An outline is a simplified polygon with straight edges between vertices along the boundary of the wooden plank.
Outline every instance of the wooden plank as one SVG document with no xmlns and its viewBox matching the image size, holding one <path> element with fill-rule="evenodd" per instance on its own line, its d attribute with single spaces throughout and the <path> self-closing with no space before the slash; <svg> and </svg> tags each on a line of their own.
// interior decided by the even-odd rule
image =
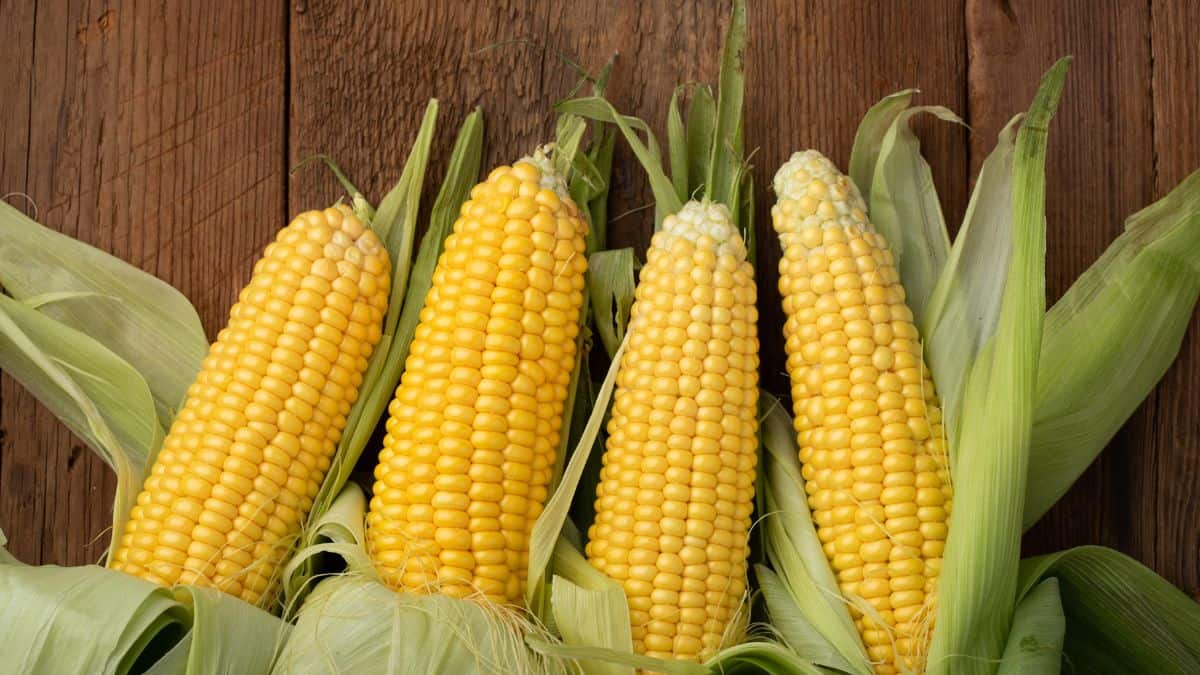
<svg viewBox="0 0 1200 675">
<path fill-rule="evenodd" d="M 256 3 L 84 3 L 65 0 L 39 0 L 33 48 L 27 191 L 38 204 L 41 221 L 130 261 L 176 285 L 195 302 L 209 334 L 214 333 L 250 271 L 250 262 L 279 225 L 283 212 L 285 45 L 283 8 Z M 77 564 L 96 560 L 105 548 L 114 480 L 107 469 L 13 381 L 5 381 L 2 420 L 8 435 L 0 484 L 0 520 L 13 542 L 14 552 L 30 563 Z"/>
<path fill-rule="evenodd" d="M 746 147 L 758 149 L 752 163 L 756 166 L 759 299 L 763 386 L 774 392 L 787 392 L 782 339 L 782 311 L 777 290 L 779 252 L 768 214 L 775 197 L 766 189 L 775 171 L 794 151 L 816 147 L 845 171 L 856 127 L 868 108 L 886 95 L 912 86 L 922 89 L 918 103 L 944 105 L 965 116 L 965 31 L 962 2 L 955 0 L 919 3 L 855 3 L 793 2 L 752 3 L 747 70 Z M 966 204 L 966 131 L 952 125 L 919 120 L 917 127 L 944 206 L 947 221 L 955 230 Z"/>
<path fill-rule="evenodd" d="M 34 210 L 24 196 L 27 186 L 30 98 L 34 41 L 35 4 L 26 2 L 0 4 L 0 63 L 7 64 L 0 71 L 0 91 L 7 92 L 0 100 L 0 193 L 7 202 L 32 215 Z M 14 555 L 26 560 L 37 557 L 40 541 L 35 530 L 22 529 L 22 523 L 41 522 L 44 504 L 37 496 L 36 488 L 39 467 L 28 461 L 28 449 L 7 431 L 3 412 L 8 391 L 12 386 L 7 377 L 0 374 L 0 525 L 10 541 L 8 548 Z"/>
<path fill-rule="evenodd" d="M 1146 6 L 1110 0 L 1054 3 L 967 1 L 967 20 L 970 60 L 969 87 L 972 135 L 971 164 L 977 168 L 994 145 L 996 134 L 1011 116 L 1027 107 L 1043 73 L 1060 55 L 1075 55 L 1061 105 L 1050 131 L 1047 209 L 1047 301 L 1054 302 L 1121 231 L 1124 218 L 1149 200 L 1153 188 L 1150 91 L 1149 14 Z M 1144 480 L 1156 460 L 1149 424 L 1153 403 L 1139 411 L 1077 485 L 1026 538 L 1028 554 L 1088 543 L 1115 546 L 1153 566 L 1154 519 L 1150 516 L 1154 498 Z"/>
<path fill-rule="evenodd" d="M 1200 316 L 1195 316 L 1178 359 L 1158 388 L 1156 415 L 1154 421 L 1157 466 L 1146 477 L 1157 485 L 1157 499 L 1138 518 L 1153 518 L 1158 527 L 1154 544 L 1158 571 L 1195 598 L 1200 596 L 1200 523 L 1195 516 L 1200 510 L 1200 495 L 1195 478 L 1200 472 L 1200 388 Z M 1195 108 L 1200 98 L 1200 44 L 1196 39 L 1194 27 L 1200 24 L 1200 5 L 1186 0 L 1157 0 L 1151 4 L 1151 41 L 1153 57 L 1153 119 L 1155 162 L 1154 195 L 1158 199 L 1200 166 L 1200 125 L 1196 123 Z"/>
</svg>

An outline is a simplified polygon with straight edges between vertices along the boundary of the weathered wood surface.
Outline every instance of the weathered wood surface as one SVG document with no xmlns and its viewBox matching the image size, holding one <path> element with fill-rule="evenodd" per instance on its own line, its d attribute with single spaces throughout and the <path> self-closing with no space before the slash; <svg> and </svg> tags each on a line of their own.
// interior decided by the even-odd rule
<svg viewBox="0 0 1200 675">
<path fill-rule="evenodd" d="M 555 49 L 595 71 L 614 52 L 620 54 L 609 93 L 617 107 L 662 127 L 674 84 L 715 78 L 725 5 L 677 0 L 574 2 L 418 2 L 166 3 L 0 0 L 0 191 L 44 223 L 126 258 L 178 286 L 197 305 L 207 330 L 215 334 L 258 252 L 289 213 L 325 204 L 338 193 L 327 173 L 310 166 L 289 177 L 289 166 L 314 153 L 331 154 L 366 193 L 377 198 L 395 180 L 428 97 L 443 102 L 432 175 L 440 177 L 454 124 L 475 105 L 486 111 L 487 165 L 524 155 L 552 131 L 551 102 L 566 94 L 575 78 Z M 942 0 L 923 2 L 751 2 L 747 77 L 747 147 L 757 148 L 758 212 L 768 213 L 770 172 L 795 148 L 819 147 L 844 166 L 858 119 L 870 104 L 896 89 L 919 86 L 921 103 L 948 105 L 972 127 L 923 123 L 919 130 L 951 223 L 959 221 L 969 194 L 971 178 L 1006 119 L 1026 106 L 1042 71 L 1063 53 L 1076 55 L 1061 111 L 1050 132 L 1048 298 L 1056 300 L 1120 230 L 1125 216 L 1165 192 L 1200 163 L 1200 127 L 1193 114 L 1200 97 L 1200 48 L 1190 27 L 1200 24 L 1200 7 L 1185 0 L 1040 3 L 1029 0 Z M 1200 339 L 1192 335 L 1165 380 L 1073 490 L 1026 539 L 1030 553 L 1084 543 L 1108 544 L 1135 556 L 1193 595 L 1200 591 L 1200 387 Z M 16 556 L 30 563 L 76 564 L 95 560 L 104 548 L 113 481 L 104 467 L 9 378 L 0 387 L 0 523 Z M 611 241 L 643 250 L 649 238 L 648 191 L 630 153 L 619 147 L 612 211 Z M 778 256 L 765 217 L 759 222 L 764 382 L 775 391 L 784 383 L 774 269 Z"/>
</svg>

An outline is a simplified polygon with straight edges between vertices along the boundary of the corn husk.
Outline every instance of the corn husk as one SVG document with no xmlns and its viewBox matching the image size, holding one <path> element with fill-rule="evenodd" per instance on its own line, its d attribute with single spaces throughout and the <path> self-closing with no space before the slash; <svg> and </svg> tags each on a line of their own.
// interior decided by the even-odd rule
<svg viewBox="0 0 1200 675">
<path fill-rule="evenodd" d="M 1129 217 L 1124 232 L 1046 314 L 1023 524 L 1030 528 L 1071 486 L 1146 397 L 1176 357 L 1200 291 L 1200 171 L 1189 176 L 1163 198 Z"/>
<path fill-rule="evenodd" d="M 69 567 L 23 565 L 0 550 L 0 617 L 5 618 L 0 629 L 0 660 L 6 671 L 28 675 L 74 673 L 126 673 L 133 672 L 206 674 L 220 672 L 267 673 L 277 648 L 286 640 L 290 627 L 273 615 L 213 589 L 180 587 L 174 592 L 146 581 L 97 566 Z"/>
<path fill-rule="evenodd" d="M 931 169 L 919 151 L 919 143 L 910 126 L 912 118 L 921 114 L 929 114 L 941 120 L 963 124 L 962 120 L 948 109 L 938 106 L 908 107 L 914 90 L 906 90 L 885 98 L 868 111 L 856 135 L 850 162 L 850 176 L 863 191 L 874 226 L 888 241 L 906 290 L 906 300 L 914 315 L 914 322 L 920 326 L 935 286 L 946 264 L 950 247 L 948 232 L 933 182 Z"/>
<path fill-rule="evenodd" d="M 1048 578 L 1029 589 L 1017 605 L 1013 616 L 1012 625 L 998 670 L 999 675 L 1056 675 L 1061 669 L 1064 635 L 1066 627 L 1057 578 Z"/>
<path fill-rule="evenodd" d="M 1021 561 L 1020 584 L 1023 593 L 1049 579 L 1057 579 L 1067 624 L 1064 659 L 1074 671 L 1100 674 L 1141 673 L 1183 674 L 1200 672 L 1200 604 L 1138 562 L 1114 550 L 1096 546 L 1085 546 Z"/>
</svg>

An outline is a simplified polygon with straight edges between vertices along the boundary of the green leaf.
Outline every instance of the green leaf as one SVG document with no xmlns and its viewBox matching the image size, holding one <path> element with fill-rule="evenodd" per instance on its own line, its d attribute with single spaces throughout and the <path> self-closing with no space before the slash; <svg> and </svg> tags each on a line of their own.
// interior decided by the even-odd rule
<svg viewBox="0 0 1200 675">
<path fill-rule="evenodd" d="M 1044 280 L 1045 236 L 1045 166 L 1047 127 L 1055 111 L 1064 82 L 1068 60 L 1063 59 L 1047 73 L 1018 135 L 1013 171 L 1012 212 L 1012 254 L 995 336 L 971 367 L 962 408 L 961 424 L 951 445 L 956 459 L 952 474 L 955 488 L 954 519 L 960 524 L 949 532 L 938 589 L 939 604 L 928 664 L 931 673 L 993 672 L 1008 635 L 1016 594 L 1022 516 L 1038 362 L 1045 309 Z"/>
<path fill-rule="evenodd" d="M 611 182 L 606 180 L 603 191 L 592 195 L 587 204 L 589 215 L 589 222 L 593 224 L 589 229 L 586 241 L 588 251 L 592 252 L 604 250 L 607 246 L 608 198 Z M 599 140 L 594 140 L 589 154 L 593 165 L 600 175 L 610 177 L 612 172 L 616 133 L 602 126 L 602 131 Z"/>
<path fill-rule="evenodd" d="M 1067 625 L 1064 657 L 1074 672 L 1098 674 L 1151 673 L 1166 675 L 1200 673 L 1200 605 L 1140 563 L 1114 550 L 1093 546 L 1085 546 L 1022 561 L 1020 587 L 1023 595 L 1045 579 L 1057 578 Z"/>
<path fill-rule="evenodd" d="M 146 382 L 132 366 L 94 339 L 0 293 L 0 368 L 16 379 L 77 435 L 81 437 L 116 473 L 118 479 L 114 505 L 112 542 L 118 543 L 126 519 L 133 505 L 145 470 L 162 439 L 163 431 L 158 424 L 153 400 Z"/>
<path fill-rule="evenodd" d="M 959 233 L 928 305 L 921 332 L 926 338 L 925 354 L 938 392 L 941 398 L 949 437 L 955 436 L 961 409 L 962 398 L 970 368 L 983 346 L 994 334 L 1008 275 L 1012 246 L 1012 186 L 1016 131 L 1023 116 L 1015 116 L 999 134 L 996 147 L 983 163 Z"/>
<path fill-rule="evenodd" d="M 772 675 L 824 675 L 825 671 L 776 643 L 758 640 L 747 642 L 724 649 L 705 664 L 710 674 L 717 675 L 759 675 L 764 673 Z"/>
<path fill-rule="evenodd" d="M 745 48 L 747 27 L 746 8 L 744 0 L 733 0 L 729 27 L 725 35 L 721 58 L 716 106 L 716 117 L 710 149 L 710 156 L 706 181 L 706 196 L 712 201 L 736 207 L 737 203 L 734 198 L 743 164 L 742 131 L 742 117 L 744 90 L 743 52 Z"/>
<path fill-rule="evenodd" d="M 853 668 L 824 637 L 799 608 L 785 583 L 770 568 L 760 565 L 756 569 L 756 576 L 763 598 L 770 613 L 770 626 L 779 636 L 791 651 L 805 660 L 843 672 L 855 672 Z"/>
<path fill-rule="evenodd" d="M 1052 577 L 1040 583 L 1021 599 L 1016 608 L 1010 633 L 998 671 L 1000 675 L 1057 675 L 1061 669 L 1065 624 L 1065 619 L 1060 598 L 1058 581 Z"/>
<path fill-rule="evenodd" d="M 459 600 L 440 594 L 421 595 L 395 592 L 373 580 L 355 574 L 322 580 L 303 605 L 291 636 L 271 672 L 290 675 L 348 673 L 363 675 L 405 673 L 452 673 L 456 675 L 490 675 L 496 673 L 566 673 L 566 665 L 560 661 L 543 658 L 526 648 L 522 640 L 527 626 L 520 624 L 516 614 L 502 614 L 500 609 L 479 602 Z"/>
<path fill-rule="evenodd" d="M 906 292 L 906 299 L 918 326 L 922 323 L 926 306 L 946 263 L 950 247 L 949 236 L 929 165 L 920 153 L 920 142 L 910 128 L 911 118 L 924 112 L 946 121 L 963 122 L 947 108 L 928 106 L 908 109 L 897 113 L 881 144 L 872 181 L 868 184 L 871 221 L 889 243 Z"/>
<path fill-rule="evenodd" d="M 623 340 L 630 316 L 636 285 L 634 275 L 635 257 L 631 248 L 594 252 L 589 259 L 588 285 L 595 326 L 607 353 L 613 355 Z"/>
<path fill-rule="evenodd" d="M 855 185 L 859 188 L 870 207 L 869 195 L 881 147 L 884 139 L 900 112 L 909 107 L 912 97 L 918 90 L 908 89 L 888 95 L 870 108 L 860 123 L 855 136 L 849 164 L 849 175 Z"/>
<path fill-rule="evenodd" d="M 129 575 L 99 567 L 17 566 L 0 563 L 0 661 L 8 671 L 30 675 L 72 673 L 114 673 L 120 675 L 133 672 L 206 674 L 222 672 L 254 674 L 267 673 L 276 649 L 287 637 L 289 627 L 277 618 L 245 602 L 215 590 L 181 586 L 172 591 Z"/>
<path fill-rule="evenodd" d="M 863 675 L 872 675 L 873 671 L 833 572 L 828 562 L 812 521 L 791 418 L 777 399 L 764 391 L 761 395 L 760 407 L 764 412 L 760 433 L 763 445 L 763 468 L 759 474 L 760 511 L 765 525 L 764 543 L 768 560 L 789 594 L 790 603 L 779 603 L 777 594 L 765 595 L 770 616 L 792 616 L 794 608 L 814 627 L 848 667 L 847 672 Z"/>
<path fill-rule="evenodd" d="M 208 343 L 196 312 L 184 296 L 164 282 L 123 261 L 100 250 L 42 226 L 4 202 L 0 204 L 0 284 L 17 300 L 52 297 L 59 298 L 41 308 L 47 316 L 86 334 L 133 366 L 144 378 L 153 396 L 159 424 L 168 427 L 207 351 Z"/>
<path fill-rule="evenodd" d="M 562 102 L 555 106 L 555 110 L 561 114 L 575 114 L 591 119 L 616 125 L 630 146 L 639 162 L 647 174 L 656 202 L 656 209 L 660 217 L 656 218 L 656 222 L 660 221 L 662 216 L 677 212 L 682 206 L 682 201 L 675 192 L 674 186 L 663 170 L 661 153 L 657 141 L 647 125 L 637 118 L 622 115 L 606 100 L 600 97 L 588 97 Z M 638 136 L 639 131 L 645 133 L 647 139 L 644 143 Z"/>
<path fill-rule="evenodd" d="M 1046 315 L 1023 525 L 1030 528 L 1070 487 L 1149 393 L 1177 355 L 1200 291 L 1200 172 L 1194 173 L 1162 199 L 1129 217 L 1124 232 L 1096 263 L 1080 277 Z"/>
<path fill-rule="evenodd" d="M 689 154 L 687 131 L 679 107 L 679 93 L 685 88 L 681 85 L 675 88 L 669 105 L 668 118 L 668 148 L 670 163 L 671 179 L 681 203 L 690 199 L 688 166 Z"/>
<path fill-rule="evenodd" d="M 710 157 L 715 130 L 717 111 L 711 88 L 706 85 L 698 84 L 693 86 L 688 107 L 686 135 L 687 143 L 688 169 L 689 180 L 686 200 L 707 188 L 707 180 L 710 168 Z"/>
<path fill-rule="evenodd" d="M 551 605 L 555 627 L 566 645 L 601 647 L 621 651 L 632 652 L 633 647 L 628 604 L 622 586 L 591 566 L 575 547 L 560 538 L 555 547 L 552 564 L 554 575 L 551 584 Z M 632 669 L 621 664 L 595 660 L 585 660 L 577 663 L 585 675 L 632 675 Z"/>
</svg>

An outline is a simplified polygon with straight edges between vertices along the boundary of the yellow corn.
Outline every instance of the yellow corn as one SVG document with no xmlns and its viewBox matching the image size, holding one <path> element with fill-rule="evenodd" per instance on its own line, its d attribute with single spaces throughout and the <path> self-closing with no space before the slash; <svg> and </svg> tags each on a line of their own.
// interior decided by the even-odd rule
<svg viewBox="0 0 1200 675">
<path fill-rule="evenodd" d="M 300 529 L 329 465 L 371 354 L 378 341 L 390 287 L 388 255 L 378 239 L 345 207 L 303 213 L 279 233 L 255 267 L 253 278 L 231 310 L 229 325 L 219 334 L 166 438 L 134 507 L 110 567 L 165 585 L 182 584 L 210 585 L 257 605 L 270 601 L 277 570 Z"/>
<path fill-rule="evenodd" d="M 844 593 L 851 601 L 852 612 L 877 673 L 923 672 L 936 601 L 936 580 L 940 570 L 952 496 L 941 413 L 929 373 L 924 365 L 921 345 L 888 245 L 867 220 L 864 203 L 856 187 L 823 156 L 812 150 L 794 154 L 773 179 L 778 201 L 771 212 L 782 250 L 779 286 L 787 319 L 784 331 L 803 475 L 819 537 Z M 863 601 L 876 613 L 858 611 Z"/>
<path fill-rule="evenodd" d="M 524 593 L 531 530 L 547 498 L 572 369 L 584 288 L 586 223 L 547 162 L 537 159 L 498 168 L 472 190 L 437 265 L 402 378 L 391 405 L 367 522 L 367 543 L 374 563 L 388 585 L 411 592 L 440 592 L 457 598 L 477 594 L 497 603 L 518 603 Z"/>
<path fill-rule="evenodd" d="M 592 565 L 622 584 L 628 598 L 635 650 L 652 656 L 698 660 L 711 656 L 745 625 L 739 607 L 746 589 L 746 563 L 757 451 L 758 341 L 754 275 L 743 244 L 724 205 L 690 202 L 677 214 L 668 216 L 652 240 L 637 288 L 629 326 L 629 341 L 620 366 L 596 506 L 586 551 Z"/>
</svg>

